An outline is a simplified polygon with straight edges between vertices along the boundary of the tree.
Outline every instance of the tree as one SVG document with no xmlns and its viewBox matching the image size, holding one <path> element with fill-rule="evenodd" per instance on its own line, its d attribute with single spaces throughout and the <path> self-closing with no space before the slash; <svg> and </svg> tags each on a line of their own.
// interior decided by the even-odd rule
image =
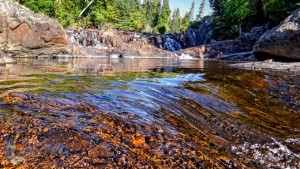
<svg viewBox="0 0 300 169">
<path fill-rule="evenodd" d="M 143 18 L 141 13 L 142 11 L 141 7 L 140 0 L 113 0 L 108 2 L 112 11 L 108 14 L 112 14 L 114 15 L 109 22 L 112 23 L 112 27 L 121 30 L 140 30 L 143 26 Z"/>
<path fill-rule="evenodd" d="M 196 16 L 196 21 L 200 21 L 203 17 L 204 10 L 205 4 L 205 0 L 202 0 L 202 1 L 199 8 L 198 14 Z"/>
<path fill-rule="evenodd" d="M 237 23 L 238 25 L 239 30 L 239 34 L 242 34 L 242 25 L 244 20 L 251 15 L 250 11 L 249 0 L 227 0 L 227 1 L 224 5 L 224 17 L 229 20 L 233 23 Z"/>
<path fill-rule="evenodd" d="M 40 12 L 52 17 L 53 17 L 54 13 L 54 6 L 55 0 L 22 0 L 18 2 L 20 3 L 31 9 L 32 11 L 36 12 Z"/>
<path fill-rule="evenodd" d="M 189 27 L 190 25 L 190 15 L 188 11 L 184 16 L 181 21 L 181 25 L 180 30 L 182 32 L 186 31 Z"/>
<path fill-rule="evenodd" d="M 176 8 L 173 12 L 172 16 L 171 27 L 171 32 L 174 33 L 179 33 L 181 32 L 180 29 L 181 20 L 180 16 L 180 12 L 179 8 Z"/>
<path fill-rule="evenodd" d="M 158 18 L 158 29 L 159 33 L 163 33 L 163 34 L 168 32 L 168 23 L 171 11 L 169 7 L 169 0 L 163 0 L 163 3 L 160 16 Z"/>
<path fill-rule="evenodd" d="M 142 6 L 142 14 L 145 19 L 144 18 L 145 25 L 143 26 L 147 27 L 151 27 L 153 29 L 152 32 L 156 32 L 155 28 L 157 28 L 159 15 L 160 15 L 161 7 L 159 0 L 144 0 Z"/>
<path fill-rule="evenodd" d="M 277 24 L 290 14 L 291 12 L 300 7 L 300 3 L 299 0 L 263 0 L 263 10 L 267 18 L 274 23 Z"/>
<path fill-rule="evenodd" d="M 193 1 L 190 9 L 188 13 L 190 22 L 194 20 L 194 12 L 195 6 L 195 2 Z"/>
</svg>

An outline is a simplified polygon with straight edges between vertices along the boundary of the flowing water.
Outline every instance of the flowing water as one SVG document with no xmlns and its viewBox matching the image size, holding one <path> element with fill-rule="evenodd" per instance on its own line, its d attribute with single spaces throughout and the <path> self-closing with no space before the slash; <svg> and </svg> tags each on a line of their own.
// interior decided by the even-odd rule
<svg viewBox="0 0 300 169">
<path fill-rule="evenodd" d="M 226 62 L 191 60 L 148 59 L 66 59 L 19 59 L 16 65 L 0 66 L 0 168 L 159 168 L 300 168 L 300 75 L 280 72 L 263 72 L 233 69 L 229 68 Z"/>
</svg>

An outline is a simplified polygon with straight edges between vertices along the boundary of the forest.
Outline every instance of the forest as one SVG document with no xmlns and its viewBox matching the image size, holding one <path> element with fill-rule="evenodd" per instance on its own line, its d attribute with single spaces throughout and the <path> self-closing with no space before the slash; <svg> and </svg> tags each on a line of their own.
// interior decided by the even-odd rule
<svg viewBox="0 0 300 169">
<path fill-rule="evenodd" d="M 277 24 L 290 14 L 294 10 L 300 7 L 300 0 L 209 0 L 209 2 L 201 0 L 200 6 L 196 7 L 194 2 L 192 3 L 189 11 L 181 15 L 179 8 L 171 10 L 169 6 L 169 0 L 79 0 L 16 0 L 20 3 L 26 6 L 36 12 L 41 12 L 53 18 L 58 19 L 63 26 L 69 28 L 98 28 L 96 29 L 111 28 L 127 31 L 132 31 L 152 33 L 179 33 L 183 32 L 190 27 L 196 27 L 201 21 L 203 17 L 205 3 L 209 3 L 213 10 L 214 26 L 214 38 L 217 40 L 234 38 L 243 32 L 249 31 L 252 27 L 267 24 L 273 26 Z"/>
</svg>

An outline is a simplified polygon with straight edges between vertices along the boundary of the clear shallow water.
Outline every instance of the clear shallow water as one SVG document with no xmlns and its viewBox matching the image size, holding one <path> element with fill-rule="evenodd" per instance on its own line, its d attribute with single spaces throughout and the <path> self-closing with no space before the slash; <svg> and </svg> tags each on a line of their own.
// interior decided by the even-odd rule
<svg viewBox="0 0 300 169">
<path fill-rule="evenodd" d="M 237 167 L 252 168 L 300 168 L 300 118 L 299 89 L 300 76 L 295 74 L 247 71 L 227 68 L 227 62 L 176 60 L 146 59 L 133 60 L 105 59 L 62 59 L 58 60 L 38 59 L 20 59 L 19 64 L 0 68 L 0 94 L 1 98 L 0 107 L 0 150 L 1 167 L 57 167 L 83 167 L 96 168 L 107 167 L 112 168 L 133 166 L 138 168 L 149 166 L 161 168 L 233 168 Z"/>
</svg>

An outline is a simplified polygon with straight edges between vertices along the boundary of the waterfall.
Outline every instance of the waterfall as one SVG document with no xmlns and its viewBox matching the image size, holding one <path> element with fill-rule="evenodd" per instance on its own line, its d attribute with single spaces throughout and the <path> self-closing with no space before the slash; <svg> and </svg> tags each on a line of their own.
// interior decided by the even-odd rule
<svg viewBox="0 0 300 169">
<path fill-rule="evenodd" d="M 170 51 L 176 51 L 182 49 L 182 47 L 180 43 L 176 40 L 168 36 L 166 36 L 164 40 L 163 47 L 163 49 Z"/>
<path fill-rule="evenodd" d="M 102 49 L 100 48 L 105 48 L 108 46 L 101 42 L 100 35 L 99 31 L 95 30 L 66 30 L 67 35 L 68 33 L 69 40 L 73 43 L 77 45 L 90 46 L 96 47 Z"/>
</svg>

